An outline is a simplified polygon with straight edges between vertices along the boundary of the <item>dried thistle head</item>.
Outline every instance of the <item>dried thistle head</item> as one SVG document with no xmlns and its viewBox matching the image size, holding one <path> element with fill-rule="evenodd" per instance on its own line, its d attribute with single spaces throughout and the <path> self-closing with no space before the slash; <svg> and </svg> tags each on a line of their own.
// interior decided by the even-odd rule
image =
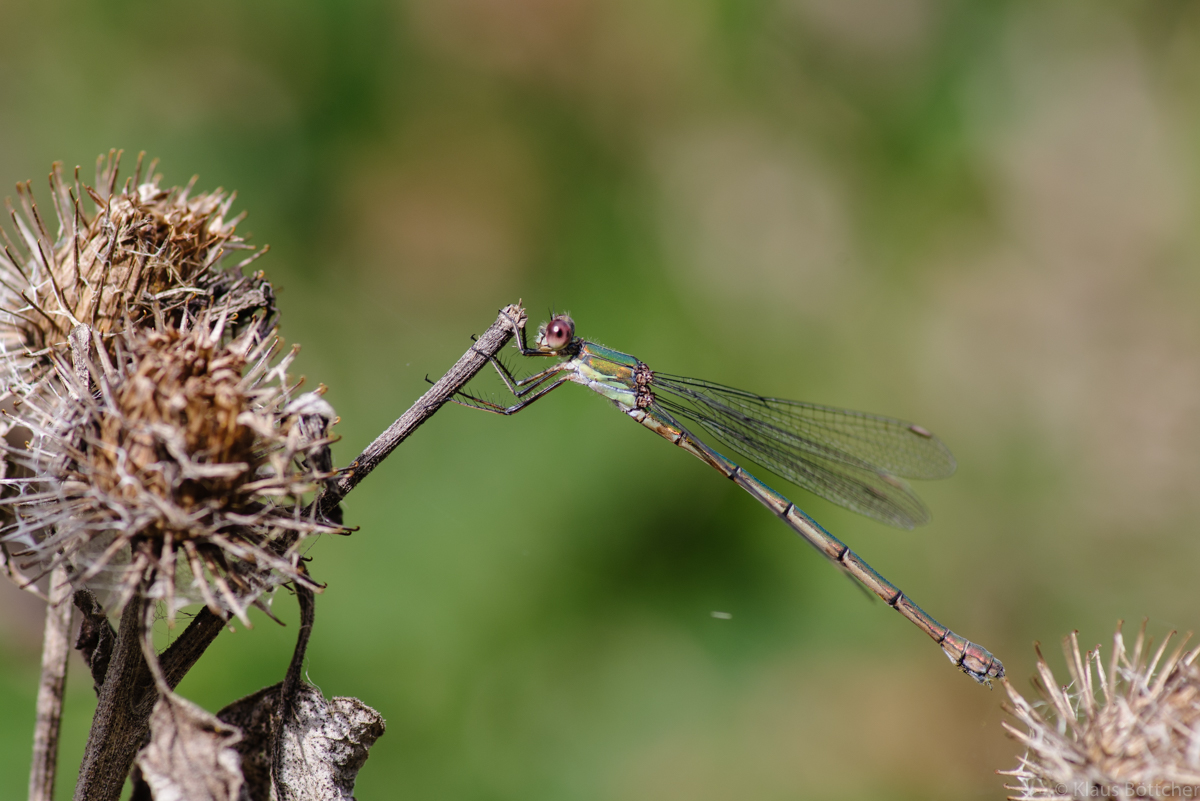
<svg viewBox="0 0 1200 801">
<path fill-rule="evenodd" d="M 98 490 L 131 497 L 144 490 L 189 509 L 208 503 L 225 504 L 249 476 L 253 475 L 263 456 L 255 451 L 255 430 L 239 418 L 252 405 L 242 377 L 247 355 L 212 338 L 207 331 L 167 329 L 124 339 L 128 354 L 128 372 L 116 381 L 111 393 L 112 404 L 99 404 L 92 412 L 89 448 L 84 454 L 84 470 Z M 191 474 L 177 478 L 173 473 L 181 469 Z M 172 462 L 162 462 L 165 453 L 173 457 Z M 200 461 L 210 467 L 190 466 Z"/>
<path fill-rule="evenodd" d="M 102 334 L 145 322 L 156 300 L 168 309 L 189 296 L 212 296 L 222 280 L 231 277 L 219 270 L 221 260 L 231 251 L 251 249 L 234 232 L 243 215 L 226 219 L 236 195 L 217 191 L 191 195 L 195 179 L 185 188 L 162 189 L 152 161 L 144 183 L 140 156 L 134 177 L 118 192 L 119 151 L 97 160 L 95 188 L 81 183 L 76 168 L 73 184 L 67 181 L 58 162 L 53 166 L 49 182 L 57 226 L 53 236 L 33 196 L 31 182 L 16 185 L 21 214 L 6 200 L 15 233 L 12 237 L 0 227 L 3 250 L 0 257 L 0 339 L 10 352 L 36 350 L 66 342 L 71 331 L 81 323 Z M 236 271 L 263 253 L 265 249 L 248 258 Z"/>
<path fill-rule="evenodd" d="M 60 223 L 58 240 L 51 241 L 36 206 L 28 199 L 25 218 L 12 214 L 27 246 L 21 255 L 9 239 L 0 268 L 0 285 L 9 293 L 0 307 L 0 346 L 8 445 L 5 450 L 0 548 L 11 572 L 33 571 L 32 579 L 63 563 L 71 568 L 72 582 L 110 593 L 110 609 L 121 607 L 136 591 L 164 600 L 172 618 L 178 605 L 201 600 L 220 615 L 231 611 L 244 620 L 246 606 L 279 581 L 310 581 L 303 576 L 296 548 L 303 536 L 342 528 L 305 514 L 306 502 L 330 476 L 327 429 L 335 414 L 316 392 L 295 399 L 286 372 L 296 350 L 277 360 L 278 341 L 270 327 L 276 314 L 273 291 L 261 273 L 248 276 L 220 264 L 226 250 L 245 248 L 224 219 L 231 196 L 159 189 L 156 177 L 115 194 L 117 159 L 109 158 L 101 191 L 83 187 L 98 207 L 93 217 L 85 216 L 57 170 L 51 177 Z"/>
<path fill-rule="evenodd" d="M 1173 631 L 1153 653 L 1143 625 L 1129 654 L 1118 624 L 1111 653 L 1106 669 L 1099 648 L 1081 655 L 1075 632 L 1063 642 L 1072 683 L 1060 687 L 1038 649 L 1038 675 L 1033 682 L 1043 700 L 1032 703 L 1003 681 L 1013 706 L 1007 710 L 1024 726 L 1024 731 L 1005 722 L 1007 732 L 1027 747 L 1016 770 L 1000 772 L 1017 779 L 1015 799 L 1083 799 L 1101 797 L 1200 797 L 1200 668 L 1196 664 L 1200 647 L 1185 652 L 1186 639 L 1164 660 Z"/>
</svg>

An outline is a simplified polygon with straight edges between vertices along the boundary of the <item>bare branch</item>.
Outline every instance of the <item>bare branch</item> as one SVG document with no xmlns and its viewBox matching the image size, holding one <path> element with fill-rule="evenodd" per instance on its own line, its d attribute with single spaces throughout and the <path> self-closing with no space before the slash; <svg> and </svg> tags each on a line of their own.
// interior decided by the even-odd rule
<svg viewBox="0 0 1200 801">
<path fill-rule="evenodd" d="M 29 787 L 29 801 L 52 801 L 56 769 L 64 687 L 70 650 L 69 639 L 74 607 L 67 600 L 71 590 L 66 567 L 60 566 L 51 571 L 48 590 L 49 600 L 46 613 L 42 661 L 42 670 L 37 699 L 37 716 L 34 733 L 34 745 Z"/>
<path fill-rule="evenodd" d="M 145 739 L 150 709 L 138 710 L 146 692 L 155 695 L 149 673 L 142 658 L 139 643 L 141 610 L 144 602 L 140 595 L 127 602 L 120 624 L 117 641 L 100 695 L 74 796 L 75 801 L 115 801 L 119 797 L 135 753 Z"/>
<path fill-rule="evenodd" d="M 117 635 L 117 641 L 106 673 L 74 796 L 77 801 L 114 801 L 119 797 L 136 753 L 146 739 L 151 714 L 159 695 L 140 648 L 142 596 L 138 593 L 127 603 Z M 202 609 L 184 632 L 159 658 L 168 685 L 174 688 L 226 624 L 206 607 Z"/>
<path fill-rule="evenodd" d="M 503 347 L 513 335 L 515 325 L 523 324 L 525 319 L 524 308 L 519 303 L 505 307 L 491 326 L 441 379 L 436 382 L 419 400 L 361 453 L 344 472 L 342 477 L 333 488 L 322 495 L 318 502 L 318 515 L 324 517 L 368 474 L 406 438 L 464 387 Z"/>
</svg>

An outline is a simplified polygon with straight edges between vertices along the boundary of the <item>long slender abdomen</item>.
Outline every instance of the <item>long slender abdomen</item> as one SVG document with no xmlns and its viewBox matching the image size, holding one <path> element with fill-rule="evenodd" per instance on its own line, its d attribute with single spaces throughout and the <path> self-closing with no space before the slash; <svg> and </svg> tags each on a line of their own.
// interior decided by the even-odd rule
<svg viewBox="0 0 1200 801">
<path fill-rule="evenodd" d="M 683 448 L 731 479 L 779 517 L 804 539 L 838 567 L 876 595 L 923 631 L 941 646 L 948 658 L 965 673 L 981 683 L 1005 676 L 1002 662 L 986 649 L 958 635 L 939 623 L 844 544 L 783 496 L 733 462 L 692 436 L 676 421 L 659 408 L 627 410 L 629 415 L 660 435 Z"/>
</svg>

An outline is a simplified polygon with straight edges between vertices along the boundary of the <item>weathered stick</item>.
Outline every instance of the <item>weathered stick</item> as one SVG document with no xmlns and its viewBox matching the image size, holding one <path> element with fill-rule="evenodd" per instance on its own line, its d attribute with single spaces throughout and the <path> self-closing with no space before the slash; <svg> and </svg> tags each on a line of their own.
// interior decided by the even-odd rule
<svg viewBox="0 0 1200 801">
<path fill-rule="evenodd" d="M 149 728 L 149 718 L 158 696 L 151 673 L 143 657 L 140 645 L 142 625 L 141 615 L 143 600 L 139 593 L 128 602 L 122 617 L 115 647 L 100 689 L 99 699 L 74 795 L 75 801 L 114 801 L 119 798 L 137 751 L 144 745 Z M 224 627 L 226 622 L 206 608 L 201 610 L 181 635 L 158 659 L 168 685 L 174 689 Z"/>
<path fill-rule="evenodd" d="M 65 565 L 52 570 L 49 579 L 48 596 L 44 632 L 41 676 L 37 698 L 37 709 L 29 787 L 29 801 L 52 801 L 55 778 L 64 689 L 70 648 L 69 638 L 74 608 L 68 599 L 72 593 Z"/>
<path fill-rule="evenodd" d="M 368 474 L 402 442 L 467 384 L 512 337 L 515 324 L 524 324 L 525 312 L 520 303 L 505 307 L 491 326 L 441 379 L 436 382 L 420 399 L 373 442 L 344 470 L 339 481 L 318 500 L 318 515 L 323 516 L 327 514 Z"/>
</svg>

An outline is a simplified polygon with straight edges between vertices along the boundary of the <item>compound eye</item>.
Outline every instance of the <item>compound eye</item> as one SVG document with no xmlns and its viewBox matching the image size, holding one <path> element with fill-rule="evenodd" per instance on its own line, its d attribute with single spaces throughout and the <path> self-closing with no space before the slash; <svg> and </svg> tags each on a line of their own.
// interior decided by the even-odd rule
<svg viewBox="0 0 1200 801">
<path fill-rule="evenodd" d="M 574 324 L 572 319 L 565 315 L 560 315 L 551 319 L 545 328 L 544 342 L 549 349 L 555 351 L 561 350 L 571 343 L 574 337 Z"/>
</svg>

